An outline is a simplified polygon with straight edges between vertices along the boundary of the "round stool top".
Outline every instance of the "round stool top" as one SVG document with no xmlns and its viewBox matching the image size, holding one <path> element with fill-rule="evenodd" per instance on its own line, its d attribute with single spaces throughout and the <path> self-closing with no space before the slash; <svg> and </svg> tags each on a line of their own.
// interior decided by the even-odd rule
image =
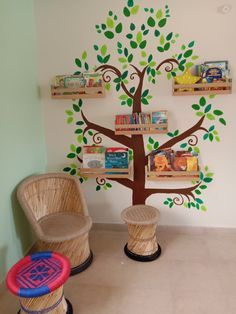
<svg viewBox="0 0 236 314">
<path fill-rule="evenodd" d="M 132 224 L 146 225 L 156 223 L 158 222 L 160 214 L 159 210 L 151 206 L 145 205 L 136 205 L 127 208 L 123 210 L 121 214 L 121 218 L 127 223 Z"/>
<path fill-rule="evenodd" d="M 8 289 L 14 294 L 25 298 L 29 298 L 38 297 L 49 293 L 55 290 L 64 284 L 68 278 L 70 274 L 70 263 L 68 258 L 58 253 L 50 252 L 39 252 L 26 257 L 22 259 L 9 270 L 6 281 Z"/>
</svg>

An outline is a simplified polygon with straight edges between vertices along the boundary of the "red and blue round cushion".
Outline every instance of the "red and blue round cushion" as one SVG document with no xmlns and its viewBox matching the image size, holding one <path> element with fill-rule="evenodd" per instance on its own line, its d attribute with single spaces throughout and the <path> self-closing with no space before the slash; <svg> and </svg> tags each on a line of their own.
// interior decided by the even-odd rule
<svg viewBox="0 0 236 314">
<path fill-rule="evenodd" d="M 63 285 L 67 280 L 70 274 L 70 263 L 67 257 L 55 252 L 39 252 L 26 257 L 22 259 L 16 264 L 11 268 L 7 275 L 7 280 L 6 280 L 8 288 L 12 293 L 20 297 L 29 298 L 39 297 L 45 295 L 54 291 Z"/>
</svg>

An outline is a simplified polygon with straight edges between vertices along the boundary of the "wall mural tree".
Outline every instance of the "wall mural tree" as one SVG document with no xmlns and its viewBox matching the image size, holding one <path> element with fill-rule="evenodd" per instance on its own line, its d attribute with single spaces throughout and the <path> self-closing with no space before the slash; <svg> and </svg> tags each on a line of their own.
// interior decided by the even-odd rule
<svg viewBox="0 0 236 314">
<path fill-rule="evenodd" d="M 86 50 L 80 58 L 76 58 L 75 63 L 79 69 L 75 74 L 79 74 L 85 70 L 93 70 L 102 72 L 106 89 L 110 90 L 113 81 L 117 92 L 121 92 L 119 99 L 122 106 L 129 106 L 133 113 L 140 113 L 150 102 L 152 98 L 149 89 L 143 89 L 145 80 L 156 85 L 160 79 L 162 74 L 166 73 L 169 80 L 173 78 L 179 73 L 183 73 L 186 69 L 191 68 L 198 57 L 192 52 L 195 42 L 191 41 L 187 44 L 181 44 L 178 52 L 163 58 L 177 44 L 180 36 L 171 31 L 166 33 L 162 30 L 167 26 L 170 15 L 168 4 L 162 9 L 144 8 L 144 12 L 141 16 L 141 7 L 135 4 L 133 0 L 128 1 L 122 12 L 122 18 L 126 20 L 123 24 L 113 11 L 109 11 L 106 21 L 100 25 L 96 25 L 96 29 L 99 34 L 105 37 L 107 41 L 117 41 L 117 51 L 119 67 L 111 64 L 111 55 L 106 44 L 100 46 L 93 44 L 99 66 L 92 68 L 88 63 Z M 200 174 L 200 182 L 193 182 L 189 188 L 145 188 L 145 168 L 148 162 L 148 155 L 152 150 L 172 147 L 178 144 L 183 149 L 200 153 L 198 145 L 201 134 L 203 134 L 202 140 L 211 142 L 215 141 L 219 142 L 220 138 L 216 126 L 217 122 L 226 125 L 222 110 L 215 109 L 209 102 L 215 98 L 213 94 L 209 98 L 201 97 L 197 103 L 191 106 L 199 119 L 185 131 L 175 130 L 167 134 L 168 138 L 165 142 L 161 143 L 150 136 L 145 145 L 143 135 L 125 136 L 116 135 L 114 131 L 93 122 L 86 116 L 83 110 L 84 103 L 81 98 L 77 103 L 73 103 L 72 108 L 66 111 L 68 124 L 75 123 L 76 144 L 70 144 L 70 151 L 67 156 L 73 162 L 62 170 L 71 174 L 79 176 L 82 184 L 88 179 L 80 175 L 80 169 L 82 162 L 82 146 L 89 143 L 96 144 L 101 144 L 103 135 L 130 149 L 130 160 L 133 160 L 133 179 L 96 179 L 96 191 L 103 189 L 108 190 L 112 187 L 111 181 L 115 181 L 132 191 L 133 204 L 144 204 L 149 197 L 154 194 L 167 194 L 168 198 L 163 203 L 171 209 L 174 205 L 183 205 L 188 208 L 194 208 L 198 210 L 207 211 L 201 195 L 213 179 L 213 174 L 206 166 Z M 156 50 L 152 55 L 148 46 L 148 42 L 157 42 Z M 145 14 L 145 20 L 137 25 Z M 134 62 L 135 56 L 139 61 Z"/>
</svg>

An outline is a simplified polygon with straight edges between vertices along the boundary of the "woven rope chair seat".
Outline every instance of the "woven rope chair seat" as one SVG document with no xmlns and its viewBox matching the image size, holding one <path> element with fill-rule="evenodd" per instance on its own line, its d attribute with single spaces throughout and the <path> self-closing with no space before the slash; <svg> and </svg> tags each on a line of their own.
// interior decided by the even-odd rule
<svg viewBox="0 0 236 314">
<path fill-rule="evenodd" d="M 63 212 L 62 213 L 50 214 L 45 216 L 39 220 L 39 224 L 41 227 L 45 235 L 43 238 L 44 241 L 48 241 L 57 242 L 69 240 L 73 239 L 84 234 L 89 231 L 92 225 L 92 221 L 90 216 L 83 216 L 75 213 Z"/>
<path fill-rule="evenodd" d="M 145 205 L 136 205 L 127 208 L 122 211 L 121 217 L 126 223 L 131 224 L 145 225 L 154 224 L 158 222 L 160 214 L 158 209 L 155 208 L 151 206 Z"/>
</svg>

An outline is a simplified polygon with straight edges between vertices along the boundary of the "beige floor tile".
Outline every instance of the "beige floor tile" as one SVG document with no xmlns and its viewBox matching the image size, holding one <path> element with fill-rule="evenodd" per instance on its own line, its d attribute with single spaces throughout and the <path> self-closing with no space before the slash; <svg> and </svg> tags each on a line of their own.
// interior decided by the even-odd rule
<svg viewBox="0 0 236 314">
<path fill-rule="evenodd" d="M 220 235 L 214 236 L 208 235 L 205 239 L 207 247 L 210 257 L 217 260 L 228 261 L 235 261 L 236 263 L 236 235 L 231 235 L 233 236 L 218 234 Z"/>
<path fill-rule="evenodd" d="M 174 309 L 173 314 L 229 314 L 225 312 L 225 296 L 219 293 L 215 294 L 211 291 L 207 293 L 199 291 L 200 292 L 193 292 L 195 293 L 187 292 L 183 294 L 175 293 L 173 300 L 173 307 Z"/>
<path fill-rule="evenodd" d="M 118 314 L 142 314 L 146 313 L 151 314 L 173 314 L 172 301 L 172 297 L 170 292 L 168 291 L 149 289 L 144 289 L 146 288 L 140 289 L 132 288 L 132 289 L 125 287 L 121 292 L 121 297 Z"/>
</svg>

